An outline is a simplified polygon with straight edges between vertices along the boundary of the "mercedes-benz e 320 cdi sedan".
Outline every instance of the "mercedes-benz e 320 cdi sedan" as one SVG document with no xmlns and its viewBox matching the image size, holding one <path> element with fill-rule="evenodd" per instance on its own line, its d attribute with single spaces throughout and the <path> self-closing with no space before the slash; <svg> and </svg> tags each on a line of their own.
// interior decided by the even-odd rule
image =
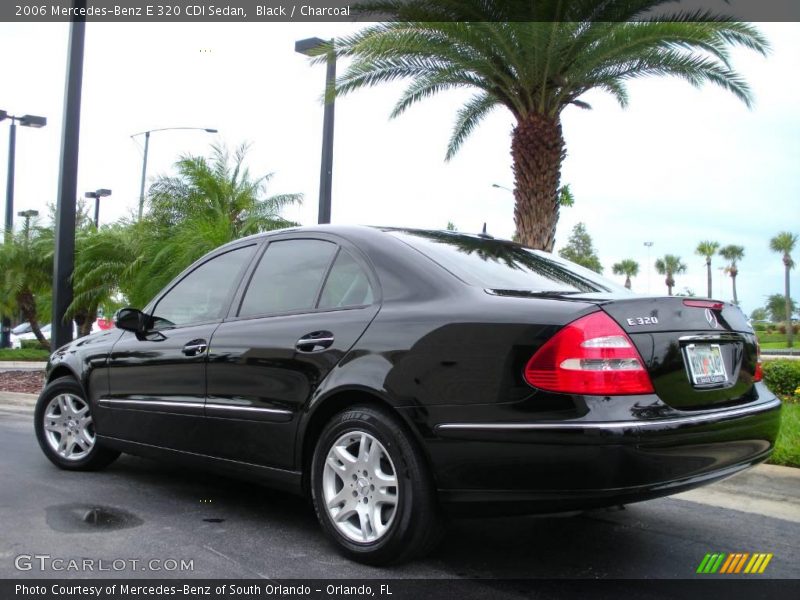
<svg viewBox="0 0 800 600">
<path fill-rule="evenodd" d="M 379 565 L 421 555 L 440 538 L 440 514 L 551 513 L 632 502 L 675 493 L 722 478 L 767 459 L 779 427 L 779 400 L 762 384 L 757 339 L 737 306 L 708 299 L 638 296 L 568 261 L 506 241 L 457 233 L 362 227 L 326 226 L 285 230 L 245 238 L 218 248 L 185 270 L 142 310 L 123 309 L 116 315 L 117 328 L 76 340 L 53 353 L 35 415 L 36 434 L 46 456 L 61 468 L 79 470 L 104 468 L 122 452 L 173 459 L 257 478 L 284 490 L 310 495 L 323 530 L 350 558 Z"/>
</svg>

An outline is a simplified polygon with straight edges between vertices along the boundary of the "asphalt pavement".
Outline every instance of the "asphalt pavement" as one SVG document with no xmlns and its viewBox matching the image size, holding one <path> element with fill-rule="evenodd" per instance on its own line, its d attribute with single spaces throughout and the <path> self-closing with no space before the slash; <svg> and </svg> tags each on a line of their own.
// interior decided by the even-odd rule
<svg viewBox="0 0 800 600">
<path fill-rule="evenodd" d="M 92 561 L 93 569 L 79 573 L 78 577 L 193 578 L 693 578 L 706 552 L 770 552 L 774 555 L 762 578 L 800 578 L 800 479 L 787 470 L 751 472 L 740 486 L 735 478 L 707 488 L 690 500 L 691 494 L 566 517 L 525 517 L 452 520 L 445 541 L 426 559 L 391 568 L 370 568 L 342 558 L 321 534 L 310 506 L 304 499 L 267 489 L 258 485 L 125 455 L 104 471 L 93 473 L 62 472 L 45 459 L 35 440 L 30 409 L 21 404 L 0 406 L 0 510 L 4 521 L 0 538 L 0 578 L 76 577 L 64 569 L 69 560 Z M 741 510 L 735 509 L 737 497 L 742 499 Z M 98 571 L 101 562 L 110 570 Z"/>
</svg>

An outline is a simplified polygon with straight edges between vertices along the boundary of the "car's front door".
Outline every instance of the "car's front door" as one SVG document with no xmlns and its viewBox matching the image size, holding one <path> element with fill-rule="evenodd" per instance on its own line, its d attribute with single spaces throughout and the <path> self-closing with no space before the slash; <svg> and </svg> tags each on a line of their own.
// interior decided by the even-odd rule
<svg viewBox="0 0 800 600">
<path fill-rule="evenodd" d="M 203 447 L 204 405 L 206 390 L 205 377 L 207 350 L 212 336 L 228 309 L 242 275 L 255 252 L 256 244 L 251 243 L 215 255 L 196 266 L 183 276 L 159 297 L 149 312 L 153 317 L 153 328 L 142 334 L 127 332 L 113 346 L 109 358 L 110 393 L 99 401 L 98 425 L 106 436 L 187 451 L 201 452 Z"/>
<path fill-rule="evenodd" d="M 320 383 L 356 342 L 378 311 L 377 282 L 367 265 L 354 248 L 344 248 L 330 239 L 284 239 L 272 240 L 255 267 L 243 297 L 234 302 L 230 315 L 212 335 L 207 374 L 208 390 L 206 409 L 213 455 L 229 459 L 287 469 L 294 467 L 294 439 L 298 415 Z"/>
</svg>

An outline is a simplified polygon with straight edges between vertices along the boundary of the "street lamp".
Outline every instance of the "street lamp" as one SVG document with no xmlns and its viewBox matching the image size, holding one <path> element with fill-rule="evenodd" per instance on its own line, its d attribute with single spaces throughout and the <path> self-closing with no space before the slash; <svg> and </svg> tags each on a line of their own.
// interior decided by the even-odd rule
<svg viewBox="0 0 800 600">
<path fill-rule="evenodd" d="M 134 134 L 129 137 L 134 138 L 140 135 L 145 135 L 145 140 L 142 171 L 138 215 L 138 220 L 142 219 L 145 196 L 145 189 L 147 165 L 150 135 L 155 132 L 177 130 L 193 130 L 204 131 L 208 133 L 217 133 L 218 129 L 197 127 L 169 127 L 165 128 L 154 129 Z"/>
<path fill-rule="evenodd" d="M 98 229 L 99 227 L 99 199 L 102 197 L 108 197 L 112 193 L 110 189 L 98 189 L 93 192 L 85 192 L 85 198 L 93 198 L 95 201 L 95 207 L 94 220 L 95 228 Z"/>
<path fill-rule="evenodd" d="M 4 238 L 6 243 L 10 243 L 13 233 L 13 216 L 14 186 L 16 130 L 17 121 L 22 126 L 34 128 L 40 128 L 46 126 L 46 117 L 31 115 L 25 115 L 20 117 L 8 114 L 6 110 L 0 110 L 0 121 L 7 119 L 11 120 L 9 136 L 9 141 L 5 217 L 5 233 Z M 0 348 L 10 347 L 10 335 L 11 323 L 9 317 L 3 317 L 0 326 Z"/>
<path fill-rule="evenodd" d="M 22 126 L 34 128 L 40 128 L 46 125 L 46 118 L 33 115 L 25 115 L 20 117 L 8 114 L 6 110 L 0 110 L 0 121 L 7 119 L 11 120 L 9 139 L 8 164 L 5 215 L 5 229 L 6 237 L 10 236 L 13 232 L 13 213 L 14 185 L 15 159 L 16 131 L 17 121 Z"/>
<path fill-rule="evenodd" d="M 38 216 L 39 212 L 36 210 L 30 209 L 32 210 L 27 210 L 18 212 L 17 215 L 25 219 L 24 230 L 26 238 L 26 242 L 28 240 L 30 228 L 30 220 Z"/>
<path fill-rule="evenodd" d="M 645 241 L 643 246 L 647 247 L 647 289 L 649 294 L 651 289 L 650 283 L 651 285 L 650 277 L 651 267 L 650 263 L 651 257 L 650 255 L 651 249 L 654 244 L 652 241 Z"/>
<path fill-rule="evenodd" d="M 319 201 L 318 224 L 330 223 L 331 219 L 332 166 L 333 154 L 334 116 L 335 100 L 332 94 L 334 89 L 336 74 L 336 58 L 333 39 L 326 41 L 316 37 L 295 41 L 295 51 L 306 56 L 319 56 L 327 46 L 327 65 L 323 127 L 323 135 L 321 161 Z"/>
</svg>

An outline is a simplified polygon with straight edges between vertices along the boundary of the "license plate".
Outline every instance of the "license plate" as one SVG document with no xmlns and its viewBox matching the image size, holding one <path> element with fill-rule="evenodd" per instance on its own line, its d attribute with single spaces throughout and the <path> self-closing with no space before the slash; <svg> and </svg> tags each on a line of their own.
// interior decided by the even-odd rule
<svg viewBox="0 0 800 600">
<path fill-rule="evenodd" d="M 691 344 L 686 347 L 686 356 L 692 380 L 695 385 L 705 385 L 723 383 L 727 382 L 727 376 L 720 346 L 717 344 Z"/>
</svg>

